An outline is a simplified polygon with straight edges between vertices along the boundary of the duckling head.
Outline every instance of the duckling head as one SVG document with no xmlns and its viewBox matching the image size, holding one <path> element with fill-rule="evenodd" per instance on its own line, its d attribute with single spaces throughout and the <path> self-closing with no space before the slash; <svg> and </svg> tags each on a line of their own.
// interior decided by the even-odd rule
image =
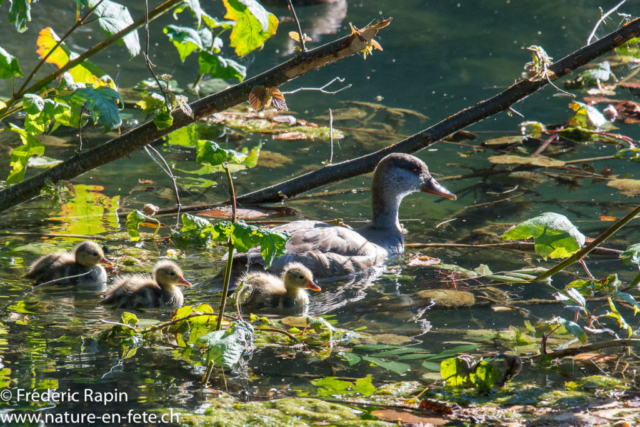
<svg viewBox="0 0 640 427">
<path fill-rule="evenodd" d="M 316 291 L 321 291 L 321 288 L 313 282 L 313 275 L 311 271 L 301 263 L 290 263 L 285 268 L 283 275 L 283 281 L 287 290 L 297 290 L 307 288 Z"/>
<path fill-rule="evenodd" d="M 187 286 L 191 286 L 190 282 L 184 279 L 182 270 L 177 264 L 171 261 L 165 260 L 157 263 L 153 271 L 154 278 L 159 285 L 172 286 L 172 285 L 181 284 Z"/>
<path fill-rule="evenodd" d="M 76 262 L 84 267 L 90 268 L 100 264 L 113 265 L 113 263 L 105 258 L 103 250 L 96 242 L 86 241 L 76 247 L 74 251 Z"/>
</svg>

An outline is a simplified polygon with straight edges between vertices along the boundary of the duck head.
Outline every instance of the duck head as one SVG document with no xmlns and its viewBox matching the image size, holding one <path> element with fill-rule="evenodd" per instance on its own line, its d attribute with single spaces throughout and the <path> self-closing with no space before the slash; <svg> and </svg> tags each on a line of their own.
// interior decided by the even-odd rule
<svg viewBox="0 0 640 427">
<path fill-rule="evenodd" d="M 89 241 L 85 241 L 76 247 L 74 251 L 75 255 L 75 259 L 77 263 L 85 267 L 90 268 L 99 264 L 112 265 L 114 264 L 104 257 L 104 253 L 102 248 L 97 243 Z"/>
<path fill-rule="evenodd" d="M 416 157 L 401 153 L 393 153 L 382 159 L 377 166 L 373 176 L 372 192 L 373 226 L 377 228 L 399 228 L 398 217 L 398 209 L 403 198 L 411 193 L 420 191 L 444 197 L 456 201 L 456 196 L 443 187 L 431 176 L 425 163 Z"/>
<path fill-rule="evenodd" d="M 311 271 L 301 263 L 291 263 L 284 267 L 283 279 L 285 287 L 288 291 L 295 291 L 306 288 L 316 291 L 321 291 L 321 288 L 313 282 L 313 275 Z"/>
<path fill-rule="evenodd" d="M 190 282 L 184 279 L 182 270 L 177 264 L 171 261 L 165 260 L 157 263 L 154 268 L 153 275 L 156 282 L 161 286 L 172 286 L 177 284 L 181 284 L 187 286 L 191 286 Z"/>
</svg>

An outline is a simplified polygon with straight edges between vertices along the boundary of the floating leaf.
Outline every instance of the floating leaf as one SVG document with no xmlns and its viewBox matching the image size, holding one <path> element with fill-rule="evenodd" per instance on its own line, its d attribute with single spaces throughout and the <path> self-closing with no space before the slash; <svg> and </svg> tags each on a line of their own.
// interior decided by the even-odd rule
<svg viewBox="0 0 640 427">
<path fill-rule="evenodd" d="M 231 368 L 237 364 L 244 353 L 246 346 L 253 340 L 254 329 L 252 325 L 246 322 L 239 321 L 230 328 L 226 330 L 215 331 L 199 337 L 197 341 L 203 346 L 207 347 L 207 365 L 211 360 L 215 366 L 222 366 Z"/>
<path fill-rule="evenodd" d="M 242 82 L 246 76 L 246 67 L 245 67 L 230 59 L 226 59 L 218 55 L 202 50 L 199 54 L 199 58 L 200 74 L 210 74 L 212 78 L 231 79 L 236 79 L 240 82 Z"/>
<path fill-rule="evenodd" d="M 601 280 L 576 280 L 571 282 L 565 286 L 565 290 L 574 289 L 582 295 L 586 297 L 591 297 L 596 294 L 604 296 L 610 296 L 617 293 L 620 283 L 617 274 L 612 274 Z M 579 302 L 583 307 L 585 306 L 584 301 Z"/>
<path fill-rule="evenodd" d="M 615 157 L 619 159 L 630 160 L 638 162 L 640 162 L 640 148 L 633 148 L 629 149 L 623 149 L 618 151 L 615 155 Z"/>
<path fill-rule="evenodd" d="M 488 158 L 489 162 L 496 164 L 513 164 L 530 165 L 544 167 L 563 167 L 566 162 L 543 156 L 530 157 L 526 157 L 511 155 L 501 155 L 499 156 L 492 156 Z"/>
<path fill-rule="evenodd" d="M 246 159 L 246 155 L 240 153 L 234 150 L 228 149 L 222 149 L 217 143 L 206 140 L 198 140 L 196 145 L 197 153 L 196 162 L 201 163 L 205 162 L 212 166 L 217 166 L 229 161 L 240 163 Z"/>
<path fill-rule="evenodd" d="M 102 30 L 107 36 L 111 36 L 119 32 L 132 24 L 133 20 L 127 7 L 115 2 L 108 0 L 104 0 L 94 9 L 94 14 L 99 17 L 98 22 Z M 120 45 L 124 44 L 132 57 L 138 55 L 141 49 L 137 30 L 133 30 L 117 41 Z M 90 0 L 88 3 L 89 7 L 94 7 L 100 0 Z"/>
<path fill-rule="evenodd" d="M 389 361 L 369 356 L 364 356 L 363 359 L 368 361 L 384 369 L 389 370 L 398 374 L 401 375 L 405 373 L 410 370 L 410 365 L 404 363 Z"/>
<path fill-rule="evenodd" d="M 600 129 L 609 123 L 605 117 L 595 107 L 576 101 L 569 105 L 575 112 L 574 116 L 567 122 L 568 126 L 594 130 L 595 129 Z"/>
<path fill-rule="evenodd" d="M 327 377 L 319 379 L 315 379 L 310 382 L 315 386 L 319 387 L 318 394 L 322 396 L 331 396 L 335 395 L 352 396 L 358 395 L 366 397 L 373 395 L 376 391 L 376 387 L 372 385 L 372 378 L 370 374 L 367 377 L 358 379 L 354 382 L 340 380 L 335 377 Z M 348 355 L 352 353 L 344 353 Z"/>
<path fill-rule="evenodd" d="M 607 182 L 607 186 L 615 188 L 620 191 L 621 194 L 631 197 L 634 197 L 640 195 L 640 180 L 628 179 L 614 179 Z"/>
<path fill-rule="evenodd" d="M 255 0 L 222 0 L 227 11 L 225 18 L 229 19 L 236 22 L 230 35 L 231 45 L 238 56 L 244 56 L 256 49 L 261 47 L 267 39 L 274 35 L 278 26 L 278 20 L 276 16 L 268 12 Z"/>
<path fill-rule="evenodd" d="M 620 138 L 594 130 L 578 127 L 566 127 L 558 131 L 558 135 L 563 139 L 578 143 L 588 143 L 597 142 L 616 145 L 620 144 L 624 144 L 628 143 L 624 139 Z"/>
<path fill-rule="evenodd" d="M 0 47 L 0 79 L 6 79 L 14 77 L 24 77 L 23 73 L 19 64 L 17 58 L 7 52 L 7 51 Z"/>
<path fill-rule="evenodd" d="M 43 156 L 45 148 L 41 142 L 32 135 L 28 133 L 24 130 L 10 123 L 10 131 L 17 133 L 19 135 L 23 145 L 17 147 L 12 150 L 11 155 L 10 164 L 11 170 L 6 180 L 6 184 L 13 184 L 21 182 L 24 178 L 29 159 L 34 155 Z"/>
<path fill-rule="evenodd" d="M 75 83 L 90 83 L 97 87 L 102 86 L 109 86 L 113 87 L 112 79 L 101 69 L 89 60 L 84 60 L 82 63 L 72 68 L 69 73 Z M 52 28 L 48 27 L 40 31 L 37 41 L 38 48 L 37 53 L 43 58 L 51 51 L 60 39 L 55 33 Z M 46 62 L 53 64 L 60 68 L 67 64 L 71 60 L 79 55 L 69 50 L 64 42 L 47 58 Z"/>
<path fill-rule="evenodd" d="M 505 233 L 502 237 L 502 240 L 512 240 L 527 239 L 533 237 L 535 245 L 535 252 L 545 259 L 549 258 L 565 258 L 570 256 L 581 248 L 585 242 L 585 236 L 580 233 L 577 229 L 565 216 L 554 213 L 546 213 L 519 224 Z"/>
</svg>

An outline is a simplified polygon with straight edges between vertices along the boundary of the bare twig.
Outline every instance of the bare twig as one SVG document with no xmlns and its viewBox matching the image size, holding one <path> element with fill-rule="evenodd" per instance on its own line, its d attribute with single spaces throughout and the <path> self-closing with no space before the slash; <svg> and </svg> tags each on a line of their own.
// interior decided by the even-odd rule
<svg viewBox="0 0 640 427">
<path fill-rule="evenodd" d="M 152 150 L 161 160 L 164 165 L 165 166 L 159 165 L 164 172 L 170 177 L 173 183 L 176 198 L 177 206 L 177 211 L 176 228 L 180 227 L 179 226 L 180 216 L 181 203 L 177 183 L 177 179 L 174 175 L 170 167 L 164 158 L 155 148 L 150 145 L 146 145 L 145 149 L 152 159 L 157 162 L 157 161 L 151 154 L 148 150 Z"/>
<path fill-rule="evenodd" d="M 608 348 L 623 347 L 632 347 L 636 346 L 640 343 L 640 339 L 618 339 L 614 340 L 585 345 L 573 348 L 569 348 L 552 352 L 537 357 L 544 356 L 551 359 L 561 358 L 563 357 L 572 356 L 583 353 L 587 353 Z"/>
<path fill-rule="evenodd" d="M 82 130 L 83 125 L 83 121 L 82 117 L 84 113 L 86 104 L 88 101 L 87 99 L 81 106 L 80 112 L 78 120 L 78 124 L 79 144 L 79 148 L 78 152 L 82 152 L 83 147 Z"/>
<path fill-rule="evenodd" d="M 301 27 L 299 20 L 297 16 L 291 0 L 288 0 L 289 5 L 288 7 L 292 14 L 294 20 L 297 26 L 298 33 L 300 38 L 301 50 L 301 55 L 304 55 L 306 52 L 305 42 L 304 35 L 302 32 Z"/>
<path fill-rule="evenodd" d="M 149 58 L 149 47 L 150 43 L 149 26 L 149 15 L 148 0 L 145 0 L 145 27 L 146 41 L 145 52 L 142 52 L 142 54 L 148 69 L 163 95 L 165 99 L 165 103 L 166 107 L 170 115 L 172 108 L 172 104 L 170 100 L 169 96 L 167 92 L 162 86 L 156 75 L 153 70 L 154 65 Z"/>
<path fill-rule="evenodd" d="M 45 282 L 38 285 L 32 287 L 23 292 L 6 305 L 0 311 L 0 316 L 2 316 L 7 309 L 15 302 L 20 299 L 24 296 L 43 286 L 69 279 L 85 276 L 92 273 L 92 271 L 88 271 L 81 274 L 70 276 L 60 278 Z"/>
<path fill-rule="evenodd" d="M 603 23 L 605 19 L 613 13 L 627 1 L 628 0 L 622 0 L 621 2 L 604 14 L 602 14 L 602 8 L 601 11 L 601 17 L 596 23 L 594 27 L 587 40 L 587 45 L 591 44 L 593 38 L 597 38 L 595 34 L 599 26 Z"/>
<path fill-rule="evenodd" d="M 332 164 L 333 156 L 333 145 L 334 141 L 333 134 L 333 118 L 332 111 L 333 110 L 329 109 L 330 121 L 330 155 L 329 164 Z"/>
<path fill-rule="evenodd" d="M 510 111 L 514 114 L 522 118 L 525 118 L 525 116 L 517 111 L 512 107 L 510 107 L 509 110 Z"/>
<path fill-rule="evenodd" d="M 296 89 L 291 91 L 282 92 L 283 95 L 293 94 L 302 91 L 318 91 L 325 94 L 332 94 L 330 95 L 336 94 L 353 86 L 350 84 L 335 91 L 326 91 L 325 89 L 332 84 L 337 81 L 341 83 L 345 82 L 345 78 L 336 77 L 328 83 L 323 86 L 319 88 L 304 88 L 306 87 Z"/>
<path fill-rule="evenodd" d="M 221 329 L 221 324 L 227 299 L 233 259 L 234 250 L 235 248 L 230 235 L 228 242 L 228 258 L 224 278 L 222 294 L 217 327 L 217 331 Z M 229 184 L 229 190 L 232 203 L 232 222 L 235 223 L 237 218 L 236 211 L 236 198 L 231 173 L 227 163 L 226 162 L 222 164 L 226 172 Z"/>
</svg>

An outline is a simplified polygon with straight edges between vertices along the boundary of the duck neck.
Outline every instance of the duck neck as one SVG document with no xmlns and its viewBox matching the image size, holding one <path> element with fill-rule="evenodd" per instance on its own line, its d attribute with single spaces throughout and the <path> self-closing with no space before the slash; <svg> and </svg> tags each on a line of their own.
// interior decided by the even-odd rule
<svg viewBox="0 0 640 427">
<path fill-rule="evenodd" d="M 400 205 L 403 199 L 406 194 L 400 193 L 391 185 L 389 185 L 380 179 L 374 180 L 374 184 L 372 188 L 372 205 L 373 223 L 372 225 L 374 229 L 401 231 L 398 215 Z"/>
</svg>

